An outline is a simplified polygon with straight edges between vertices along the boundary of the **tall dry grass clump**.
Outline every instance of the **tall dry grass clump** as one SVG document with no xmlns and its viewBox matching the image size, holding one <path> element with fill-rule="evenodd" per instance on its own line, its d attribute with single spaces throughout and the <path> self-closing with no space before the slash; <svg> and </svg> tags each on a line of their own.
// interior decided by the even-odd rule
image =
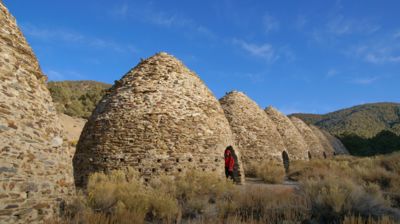
<svg viewBox="0 0 400 224">
<path fill-rule="evenodd" d="M 129 220 L 136 223 L 141 223 L 146 219 L 165 222 L 169 223 L 178 218 L 179 210 L 178 201 L 171 195 L 159 189 L 150 187 L 141 182 L 137 172 L 132 169 L 128 169 L 128 171 L 113 171 L 108 174 L 100 173 L 93 174 L 90 178 L 87 186 L 88 204 L 91 209 L 96 212 L 100 212 L 106 214 L 110 214 L 116 218 L 121 217 L 129 217 Z"/>
<path fill-rule="evenodd" d="M 250 223 L 254 222 L 271 223 L 295 223 L 300 222 L 309 218 L 309 213 L 310 207 L 308 201 L 303 197 L 295 193 L 292 188 L 288 188 L 276 189 L 263 186 L 256 186 L 249 185 L 247 186 L 242 186 L 240 189 L 231 199 L 219 204 L 220 208 L 219 209 L 220 217 L 228 223 L 233 223 L 246 222 Z"/>
<path fill-rule="evenodd" d="M 290 179 L 300 181 L 302 188 L 302 192 L 310 201 L 312 208 L 312 214 L 313 218 L 322 222 L 330 222 L 339 223 L 345 216 L 356 215 L 365 219 L 369 217 L 376 220 L 384 216 L 389 216 L 396 220 L 400 221 L 400 212 L 396 208 L 398 205 L 395 200 L 395 196 L 398 192 L 400 176 L 397 171 L 393 168 L 398 166 L 399 161 L 392 158 L 399 158 L 397 154 L 392 157 L 359 158 L 349 157 L 339 157 L 329 160 L 313 160 L 308 162 L 298 161 L 293 162 L 291 171 L 288 176 Z"/>
<path fill-rule="evenodd" d="M 272 160 L 271 161 L 267 161 L 260 163 L 251 163 L 248 172 L 251 176 L 257 177 L 262 179 L 264 182 L 274 184 L 282 183 L 284 181 L 285 177 L 285 170 L 281 162 L 280 162 Z"/>
<path fill-rule="evenodd" d="M 96 173 L 90 176 L 85 195 L 82 194 L 65 207 L 63 221 L 57 221 L 56 223 L 141 223 L 149 222 L 162 223 L 178 223 L 183 219 L 195 219 L 199 217 L 213 217 L 218 218 L 216 214 L 217 203 L 228 199 L 234 195 L 235 187 L 234 183 L 213 173 L 194 171 L 190 171 L 178 176 L 162 176 L 154 177 L 150 182 L 146 183 L 142 181 L 137 172 L 132 169 L 125 171 L 117 170 L 107 174 L 101 173 Z"/>
<path fill-rule="evenodd" d="M 157 189 L 170 195 L 177 199 L 182 210 L 182 214 L 183 218 L 195 218 L 201 215 L 209 216 L 211 211 L 209 211 L 210 207 L 215 207 L 217 202 L 227 200 L 234 195 L 236 191 L 235 184 L 231 181 L 220 177 L 214 173 L 194 171 L 189 171 L 184 174 L 175 177 L 167 176 L 161 176 L 152 180 L 150 184 L 154 189 Z"/>
</svg>

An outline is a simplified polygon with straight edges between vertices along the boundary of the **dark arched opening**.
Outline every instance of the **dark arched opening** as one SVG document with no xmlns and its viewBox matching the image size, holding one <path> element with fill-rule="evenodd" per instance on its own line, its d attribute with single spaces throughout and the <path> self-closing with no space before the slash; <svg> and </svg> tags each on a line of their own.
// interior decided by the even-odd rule
<svg viewBox="0 0 400 224">
<path fill-rule="evenodd" d="M 288 153 L 285 151 L 282 152 L 282 157 L 283 163 L 286 173 L 289 171 L 290 160 L 289 159 Z"/>
<path fill-rule="evenodd" d="M 327 157 L 327 156 L 326 152 L 323 152 L 323 156 L 325 160 Z"/>
<path fill-rule="evenodd" d="M 228 150 L 230 150 L 232 155 L 234 159 L 234 163 L 233 174 L 234 182 L 239 183 L 241 183 L 241 175 L 242 175 L 240 171 L 240 166 L 237 155 L 235 151 L 232 146 L 228 146 L 227 149 Z"/>
<path fill-rule="evenodd" d="M 309 150 L 308 153 L 308 157 L 310 161 L 312 158 L 311 152 Z"/>
</svg>

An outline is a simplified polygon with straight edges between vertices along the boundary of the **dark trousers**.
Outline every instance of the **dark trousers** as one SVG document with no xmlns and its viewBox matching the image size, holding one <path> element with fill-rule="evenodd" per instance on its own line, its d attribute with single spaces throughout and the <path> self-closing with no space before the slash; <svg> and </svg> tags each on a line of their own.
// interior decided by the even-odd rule
<svg viewBox="0 0 400 224">
<path fill-rule="evenodd" d="M 234 180 L 233 171 L 229 171 L 229 168 L 227 167 L 225 167 L 225 172 L 226 178 L 232 178 L 230 179 Z"/>
</svg>

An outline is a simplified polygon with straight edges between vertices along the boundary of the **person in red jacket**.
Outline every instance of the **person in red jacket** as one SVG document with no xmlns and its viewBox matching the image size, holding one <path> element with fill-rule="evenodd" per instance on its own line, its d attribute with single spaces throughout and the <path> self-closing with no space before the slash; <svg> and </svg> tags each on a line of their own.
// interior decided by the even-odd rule
<svg viewBox="0 0 400 224">
<path fill-rule="evenodd" d="M 226 178 L 232 178 L 230 179 L 234 180 L 233 173 L 234 165 L 235 163 L 234 158 L 232 154 L 233 150 L 233 148 L 232 146 L 228 146 L 225 151 L 224 155 L 225 161 L 225 172 Z"/>
</svg>

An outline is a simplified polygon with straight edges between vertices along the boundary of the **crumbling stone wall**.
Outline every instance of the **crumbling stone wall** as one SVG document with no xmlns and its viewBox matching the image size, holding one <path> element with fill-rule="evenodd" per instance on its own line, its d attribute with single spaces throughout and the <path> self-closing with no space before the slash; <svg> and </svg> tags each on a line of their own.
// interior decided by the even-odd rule
<svg viewBox="0 0 400 224">
<path fill-rule="evenodd" d="M 324 149 L 319 139 L 314 133 L 312 129 L 304 122 L 300 119 L 296 117 L 290 117 L 290 119 L 299 132 L 302 136 L 307 145 L 307 147 L 309 154 L 310 159 L 315 158 L 322 158 Z"/>
<path fill-rule="evenodd" d="M 282 152 L 285 151 L 285 147 L 275 125 L 268 117 L 264 111 L 253 101 L 243 93 L 235 91 L 229 93 L 219 100 L 229 122 L 234 135 L 236 144 L 240 149 L 242 153 L 242 160 L 244 164 L 244 169 L 249 166 L 252 162 L 263 161 L 271 159 L 282 161 Z"/>
<path fill-rule="evenodd" d="M 123 169 L 130 166 L 136 168 L 146 180 L 154 174 L 173 174 L 192 169 L 207 171 L 214 171 L 224 175 L 224 165 L 223 156 L 224 150 L 229 144 L 235 147 L 229 124 L 219 103 L 197 75 L 188 69 L 178 60 L 172 56 L 165 53 L 159 53 L 140 63 L 113 86 L 100 102 L 85 126 L 77 146 L 77 150 L 73 160 L 75 181 L 77 186 L 85 186 L 89 174 L 98 171 L 107 171 L 115 169 Z"/>
<path fill-rule="evenodd" d="M 297 129 L 293 124 L 289 118 L 271 106 L 264 110 L 270 119 L 275 123 L 276 127 L 282 138 L 286 148 L 288 150 L 289 160 L 308 160 L 308 153 L 307 145 L 303 138 Z"/>
<path fill-rule="evenodd" d="M 71 160 L 63 145 L 61 130 L 58 122 L 58 118 L 49 93 L 45 85 L 46 77 L 42 74 L 35 56 L 18 27 L 15 20 L 10 14 L 4 5 L 0 1 L 0 223 L 23 223 L 38 222 L 58 212 L 58 208 L 63 198 L 73 194 L 72 166 Z"/>
</svg>

